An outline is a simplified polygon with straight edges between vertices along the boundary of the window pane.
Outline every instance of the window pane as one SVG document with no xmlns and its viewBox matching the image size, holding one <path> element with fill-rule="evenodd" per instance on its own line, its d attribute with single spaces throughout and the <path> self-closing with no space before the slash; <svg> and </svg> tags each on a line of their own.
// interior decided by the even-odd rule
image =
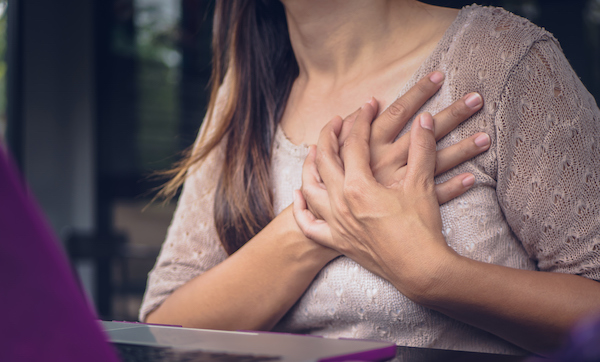
<svg viewBox="0 0 600 362">
<path fill-rule="evenodd" d="M 137 97 L 138 132 L 136 138 L 139 155 L 139 165 L 141 172 L 156 169 L 168 168 L 172 162 L 170 157 L 178 151 L 177 137 L 179 116 L 178 87 L 182 56 L 178 48 L 178 39 L 180 20 L 180 0 L 135 0 L 134 7 L 135 43 L 138 63 L 136 79 Z"/>
</svg>

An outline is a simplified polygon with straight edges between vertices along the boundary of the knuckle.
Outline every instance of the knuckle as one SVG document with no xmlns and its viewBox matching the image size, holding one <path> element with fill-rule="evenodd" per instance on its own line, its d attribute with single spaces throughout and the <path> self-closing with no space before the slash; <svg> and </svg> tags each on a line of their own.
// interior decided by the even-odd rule
<svg viewBox="0 0 600 362">
<path fill-rule="evenodd" d="M 449 108 L 449 114 L 452 119 L 461 119 L 465 117 L 467 115 L 468 111 L 465 105 L 461 103 L 462 104 L 455 104 Z"/>
<path fill-rule="evenodd" d="M 388 108 L 388 114 L 393 118 L 402 118 L 407 115 L 409 111 L 409 107 L 404 103 L 404 100 L 400 99 L 392 103 Z"/>
<path fill-rule="evenodd" d="M 415 86 L 416 89 L 421 95 L 428 96 L 432 91 L 435 87 L 431 85 L 433 84 L 427 79 L 417 83 Z"/>
<path fill-rule="evenodd" d="M 368 144 L 367 144 L 362 140 L 355 136 L 356 135 L 351 134 L 350 136 L 346 138 L 343 142 L 342 148 L 355 147 L 368 147 Z"/>
<path fill-rule="evenodd" d="M 349 136 L 344 140 L 342 145 L 342 149 L 344 149 L 350 146 L 351 146 L 356 143 L 356 138 L 351 136 Z"/>
<path fill-rule="evenodd" d="M 357 180 L 353 180 L 346 183 L 343 190 L 345 199 L 347 200 L 350 205 L 354 204 L 359 203 L 363 200 L 365 194 L 363 186 L 361 182 Z"/>
<path fill-rule="evenodd" d="M 333 202 L 335 211 L 335 213 L 339 216 L 341 220 L 348 220 L 349 218 L 352 214 L 347 204 L 343 201 L 339 199 Z"/>
<path fill-rule="evenodd" d="M 462 142 L 451 147 L 448 151 L 441 153 L 442 158 L 443 156 L 443 161 L 446 161 L 446 159 L 462 161 L 465 161 L 465 157 L 468 157 L 473 151 L 473 145 L 467 144 Z"/>
<path fill-rule="evenodd" d="M 478 148 L 475 144 L 474 141 L 473 143 L 461 145 L 458 146 L 457 154 L 461 162 L 467 161 L 469 159 L 475 156 L 479 153 Z"/>
<path fill-rule="evenodd" d="M 415 141 L 411 142 L 411 148 L 416 148 L 418 151 L 430 153 L 432 152 L 436 152 L 436 144 L 434 141 L 427 139 L 420 139 Z"/>
<path fill-rule="evenodd" d="M 339 209 L 339 216 L 340 214 L 343 220 L 347 220 L 351 219 L 352 215 L 352 214 L 349 208 L 344 203 Z"/>
<path fill-rule="evenodd" d="M 463 162 L 467 161 L 480 153 L 479 149 L 474 142 L 467 142 L 471 140 L 465 140 L 455 145 L 451 146 L 448 150 L 441 151 L 439 155 L 440 163 L 449 164 L 453 167 Z"/>
<path fill-rule="evenodd" d="M 433 193 L 435 190 L 435 184 L 432 179 L 424 175 L 420 175 L 415 177 L 414 177 L 412 181 L 412 187 L 417 190 L 421 193 Z"/>
</svg>

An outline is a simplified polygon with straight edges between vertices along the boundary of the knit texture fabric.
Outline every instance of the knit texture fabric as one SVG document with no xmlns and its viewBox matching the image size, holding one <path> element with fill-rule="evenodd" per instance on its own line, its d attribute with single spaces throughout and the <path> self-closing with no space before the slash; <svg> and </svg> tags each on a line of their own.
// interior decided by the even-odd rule
<svg viewBox="0 0 600 362">
<path fill-rule="evenodd" d="M 516 268 L 575 274 L 600 281 L 600 110 L 566 60 L 558 43 L 552 35 L 522 18 L 500 9 L 473 5 L 462 9 L 435 49 L 398 94 L 402 94 L 431 71 L 439 70 L 446 74 L 444 86 L 420 109 L 435 114 L 471 91 L 482 93 L 485 104 L 483 109 L 438 142 L 438 148 L 444 148 L 481 131 L 489 133 L 492 143 L 488 151 L 435 178 L 438 183 L 464 172 L 475 174 L 476 184 L 467 193 L 441 206 L 444 235 L 448 244 L 461 255 L 480 261 Z M 522 353 L 519 348 L 493 335 L 411 302 L 386 281 L 374 275 L 346 257 L 339 257 L 327 265 L 318 275 L 302 297 L 279 323 L 274 330 L 326 336 L 389 340 L 401 345 L 502 353 Z M 141 321 L 180 286 L 227 258 L 215 230 L 213 210 L 215 186 L 223 158 L 223 146 L 214 150 L 202 164 L 193 168 L 185 184 L 174 217 L 155 267 L 149 274 L 148 286 L 139 315 Z M 272 173 L 275 212 L 279 213 L 292 202 L 292 191 L 300 187 L 302 163 L 308 151 L 305 145 L 293 145 L 278 128 L 272 158 Z M 226 86 L 222 86 L 221 98 L 227 98 Z M 200 133 L 211 131 L 204 126 Z"/>
</svg>

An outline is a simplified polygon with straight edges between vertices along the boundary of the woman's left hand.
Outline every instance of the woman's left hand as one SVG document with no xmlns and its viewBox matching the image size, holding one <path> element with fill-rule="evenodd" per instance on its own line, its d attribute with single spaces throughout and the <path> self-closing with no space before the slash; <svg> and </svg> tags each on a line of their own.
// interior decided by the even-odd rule
<svg viewBox="0 0 600 362">
<path fill-rule="evenodd" d="M 600 283 L 577 275 L 523 270 L 481 262 L 460 256 L 447 245 L 441 231 L 442 225 L 438 201 L 434 190 L 435 148 L 432 117 L 426 113 L 419 116 L 412 125 L 406 175 L 402 180 L 386 187 L 378 183 L 373 176 L 369 163 L 369 145 L 370 123 L 374 115 L 373 107 L 366 105 L 362 109 L 346 142 L 343 155 L 339 157 L 339 143 L 337 137 L 342 127 L 341 120 L 333 120 L 322 130 L 317 148 L 312 147 L 303 167 L 303 189 L 311 188 L 306 200 L 300 191 L 295 192 L 294 215 L 299 226 L 306 236 L 349 257 L 367 269 L 391 282 L 399 291 L 417 303 L 494 334 L 530 351 L 545 353 L 556 347 L 573 324 L 585 316 L 599 311 Z M 307 202 L 323 220 L 317 219 L 307 208 Z"/>
<path fill-rule="evenodd" d="M 338 139 L 342 126 L 340 120 L 333 120 L 321 132 L 317 148 L 312 147 L 305 162 L 303 172 L 303 188 L 311 188 L 310 197 L 318 197 L 319 201 L 304 198 L 301 192 L 295 191 L 294 214 L 301 229 L 308 237 L 351 258 L 372 272 L 390 281 L 403 293 L 409 297 L 418 293 L 455 253 L 448 247 L 442 234 L 442 223 L 434 180 L 436 157 L 436 144 L 433 117 L 427 113 L 421 114 L 413 123 L 410 136 L 410 143 L 406 175 L 401 181 L 385 187 L 376 181 L 371 170 L 369 145 L 371 124 L 376 112 L 372 105 L 367 103 L 362 108 L 345 143 L 345 149 L 340 157 Z M 325 220 L 318 220 L 307 207 L 307 201 L 315 212 Z M 321 179 L 313 176 L 318 173 Z"/>
</svg>

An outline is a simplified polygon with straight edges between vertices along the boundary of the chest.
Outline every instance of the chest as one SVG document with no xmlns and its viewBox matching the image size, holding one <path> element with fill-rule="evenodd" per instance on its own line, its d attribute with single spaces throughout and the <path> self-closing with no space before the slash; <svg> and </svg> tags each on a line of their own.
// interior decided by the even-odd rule
<svg viewBox="0 0 600 362">
<path fill-rule="evenodd" d="M 332 118 L 339 116 L 344 119 L 355 112 L 373 97 L 378 101 L 378 114 L 385 110 L 390 104 L 396 100 L 405 86 L 409 82 L 420 65 L 417 61 L 403 63 L 404 67 L 392 67 L 383 71 L 363 76 L 351 81 L 312 81 L 299 77 L 295 82 L 290 93 L 280 124 L 284 133 L 293 144 L 316 144 L 321 130 Z"/>
<path fill-rule="evenodd" d="M 296 145 L 305 144 L 316 144 L 321 130 L 328 122 L 336 116 L 345 118 L 355 112 L 373 96 L 378 101 L 380 112 L 397 98 L 399 87 L 385 90 L 380 86 L 372 86 L 370 87 L 358 88 L 336 94 L 320 94 L 316 92 L 297 96 L 289 101 L 280 123 L 281 128 L 289 140 Z"/>
</svg>

